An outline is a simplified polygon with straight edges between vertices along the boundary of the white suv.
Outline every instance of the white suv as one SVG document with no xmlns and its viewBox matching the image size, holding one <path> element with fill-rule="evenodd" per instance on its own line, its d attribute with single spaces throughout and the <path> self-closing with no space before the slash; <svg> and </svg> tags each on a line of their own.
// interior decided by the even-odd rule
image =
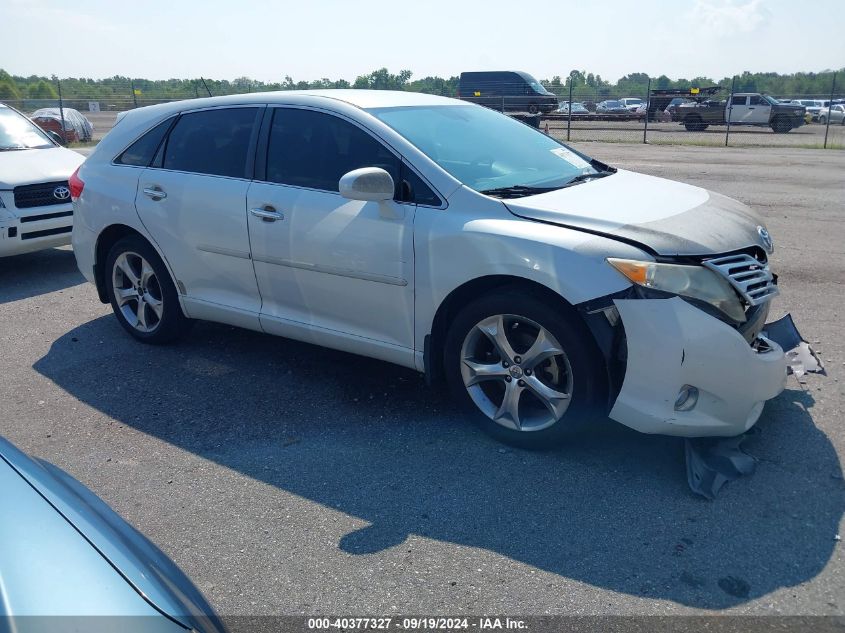
<svg viewBox="0 0 845 633">
<path fill-rule="evenodd" d="M 444 381 L 484 427 L 503 440 L 526 446 L 547 446 L 596 416 L 606 415 L 639 431 L 687 436 L 732 436 L 747 430 L 759 418 L 764 402 L 782 391 L 787 371 L 783 349 L 762 332 L 776 286 L 766 260 L 773 245 L 761 221 L 743 204 L 696 187 L 616 169 L 592 159 L 519 122 L 488 109 L 452 99 L 404 92 L 336 90 L 239 95 L 164 104 L 129 112 L 71 179 L 77 217 L 72 240 L 80 270 L 97 287 L 101 301 L 110 302 L 121 325 L 138 340 L 155 343 L 177 339 L 191 319 L 212 320 L 378 358 L 424 372 L 435 384 Z"/>
<path fill-rule="evenodd" d="M 70 243 L 73 214 L 68 178 L 84 159 L 80 154 L 61 147 L 44 132 L 18 111 L 0 103 L 0 257 L 15 255 L 63 245 Z"/>
</svg>

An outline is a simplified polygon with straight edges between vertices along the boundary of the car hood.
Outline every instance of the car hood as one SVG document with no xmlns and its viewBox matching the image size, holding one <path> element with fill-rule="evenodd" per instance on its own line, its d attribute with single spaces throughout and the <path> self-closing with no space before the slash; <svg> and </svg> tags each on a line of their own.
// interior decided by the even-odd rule
<svg viewBox="0 0 845 633">
<path fill-rule="evenodd" d="M 0 190 L 8 190 L 21 185 L 67 180 L 78 166 L 85 160 L 83 156 L 74 151 L 59 147 L 54 148 L 0 151 Z"/>
<path fill-rule="evenodd" d="M 59 468 L 47 462 L 30 458 L 0 436 L 0 467 L 4 461 L 56 510 L 56 515 L 67 521 L 150 605 L 184 627 L 210 633 L 225 633 L 226 629 L 200 592 L 176 565 L 149 540 L 125 521 L 91 491 Z M 19 512 L 21 520 L 27 520 L 25 508 L 5 508 L 12 513 Z M 0 615 L 4 611 L 0 603 Z"/>
<path fill-rule="evenodd" d="M 765 247 L 758 229 L 764 224 L 753 211 L 738 201 L 698 187 L 655 177 L 619 170 L 613 175 L 539 195 L 503 201 L 510 211 L 517 216 L 567 227 L 621 240 L 659 256 L 697 256 L 729 252 L 753 246 Z"/>
</svg>

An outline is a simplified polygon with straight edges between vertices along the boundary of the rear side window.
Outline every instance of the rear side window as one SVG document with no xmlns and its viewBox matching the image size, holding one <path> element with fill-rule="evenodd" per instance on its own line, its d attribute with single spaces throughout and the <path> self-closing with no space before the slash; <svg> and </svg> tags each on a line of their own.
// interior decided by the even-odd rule
<svg viewBox="0 0 845 633">
<path fill-rule="evenodd" d="M 170 118 L 148 131 L 137 140 L 118 157 L 116 161 L 119 164 L 134 166 L 141 166 L 146 167 L 150 165 L 163 139 L 173 123 L 173 119 Z"/>
<path fill-rule="evenodd" d="M 247 156 L 259 108 L 224 108 L 191 113 L 183 115 L 178 120 L 169 136 L 164 153 L 163 166 L 166 169 L 204 174 L 242 178 L 246 177 Z"/>
<path fill-rule="evenodd" d="M 357 126 L 335 116 L 307 110 L 278 108 L 274 113 L 268 144 L 266 179 L 271 182 L 337 192 L 340 178 L 349 171 L 364 167 L 379 167 L 386 170 L 399 185 L 400 160 L 383 145 Z"/>
<path fill-rule="evenodd" d="M 732 105 L 742 105 L 742 106 L 746 105 L 746 96 L 733 96 L 731 101 Z"/>
</svg>

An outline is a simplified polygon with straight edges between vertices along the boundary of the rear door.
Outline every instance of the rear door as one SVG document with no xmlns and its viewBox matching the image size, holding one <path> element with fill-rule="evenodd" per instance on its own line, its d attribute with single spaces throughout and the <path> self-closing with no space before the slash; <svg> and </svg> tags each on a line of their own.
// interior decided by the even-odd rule
<svg viewBox="0 0 845 633">
<path fill-rule="evenodd" d="M 748 95 L 733 95 L 731 98 L 731 102 L 728 108 L 728 112 L 731 123 L 746 123 L 750 112 L 748 105 Z"/>
<path fill-rule="evenodd" d="M 295 107 L 270 108 L 266 147 L 260 146 L 256 179 L 248 191 L 249 231 L 256 275 L 263 300 L 261 323 L 265 331 L 404 363 L 413 348 L 413 222 L 416 206 L 400 199 L 380 203 L 348 200 L 338 194 L 338 181 L 346 172 L 362 167 L 381 167 L 400 183 L 402 165 L 399 157 L 370 133 L 349 120 L 327 112 Z"/>
<path fill-rule="evenodd" d="M 153 164 L 141 174 L 136 199 L 136 207 L 143 223 L 162 251 L 176 277 L 189 316 L 223 321 L 244 327 L 259 328 L 258 317 L 260 298 L 250 256 L 246 208 L 246 197 L 254 164 L 254 150 L 263 106 L 239 106 L 207 109 L 182 114 L 172 127 Z"/>
</svg>

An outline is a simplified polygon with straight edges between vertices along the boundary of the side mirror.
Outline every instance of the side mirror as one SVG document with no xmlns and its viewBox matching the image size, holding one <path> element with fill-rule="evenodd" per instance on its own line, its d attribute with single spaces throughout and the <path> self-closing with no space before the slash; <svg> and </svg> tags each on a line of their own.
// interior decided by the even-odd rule
<svg viewBox="0 0 845 633">
<path fill-rule="evenodd" d="M 45 132 L 52 140 L 61 146 L 65 146 L 66 144 L 64 140 L 61 135 L 56 132 L 52 130 L 49 130 Z"/>
<path fill-rule="evenodd" d="M 375 167 L 366 167 L 347 172 L 339 181 L 339 195 L 352 200 L 369 201 L 384 201 L 393 199 L 395 188 L 394 180 L 388 172 L 383 169 Z"/>
</svg>

